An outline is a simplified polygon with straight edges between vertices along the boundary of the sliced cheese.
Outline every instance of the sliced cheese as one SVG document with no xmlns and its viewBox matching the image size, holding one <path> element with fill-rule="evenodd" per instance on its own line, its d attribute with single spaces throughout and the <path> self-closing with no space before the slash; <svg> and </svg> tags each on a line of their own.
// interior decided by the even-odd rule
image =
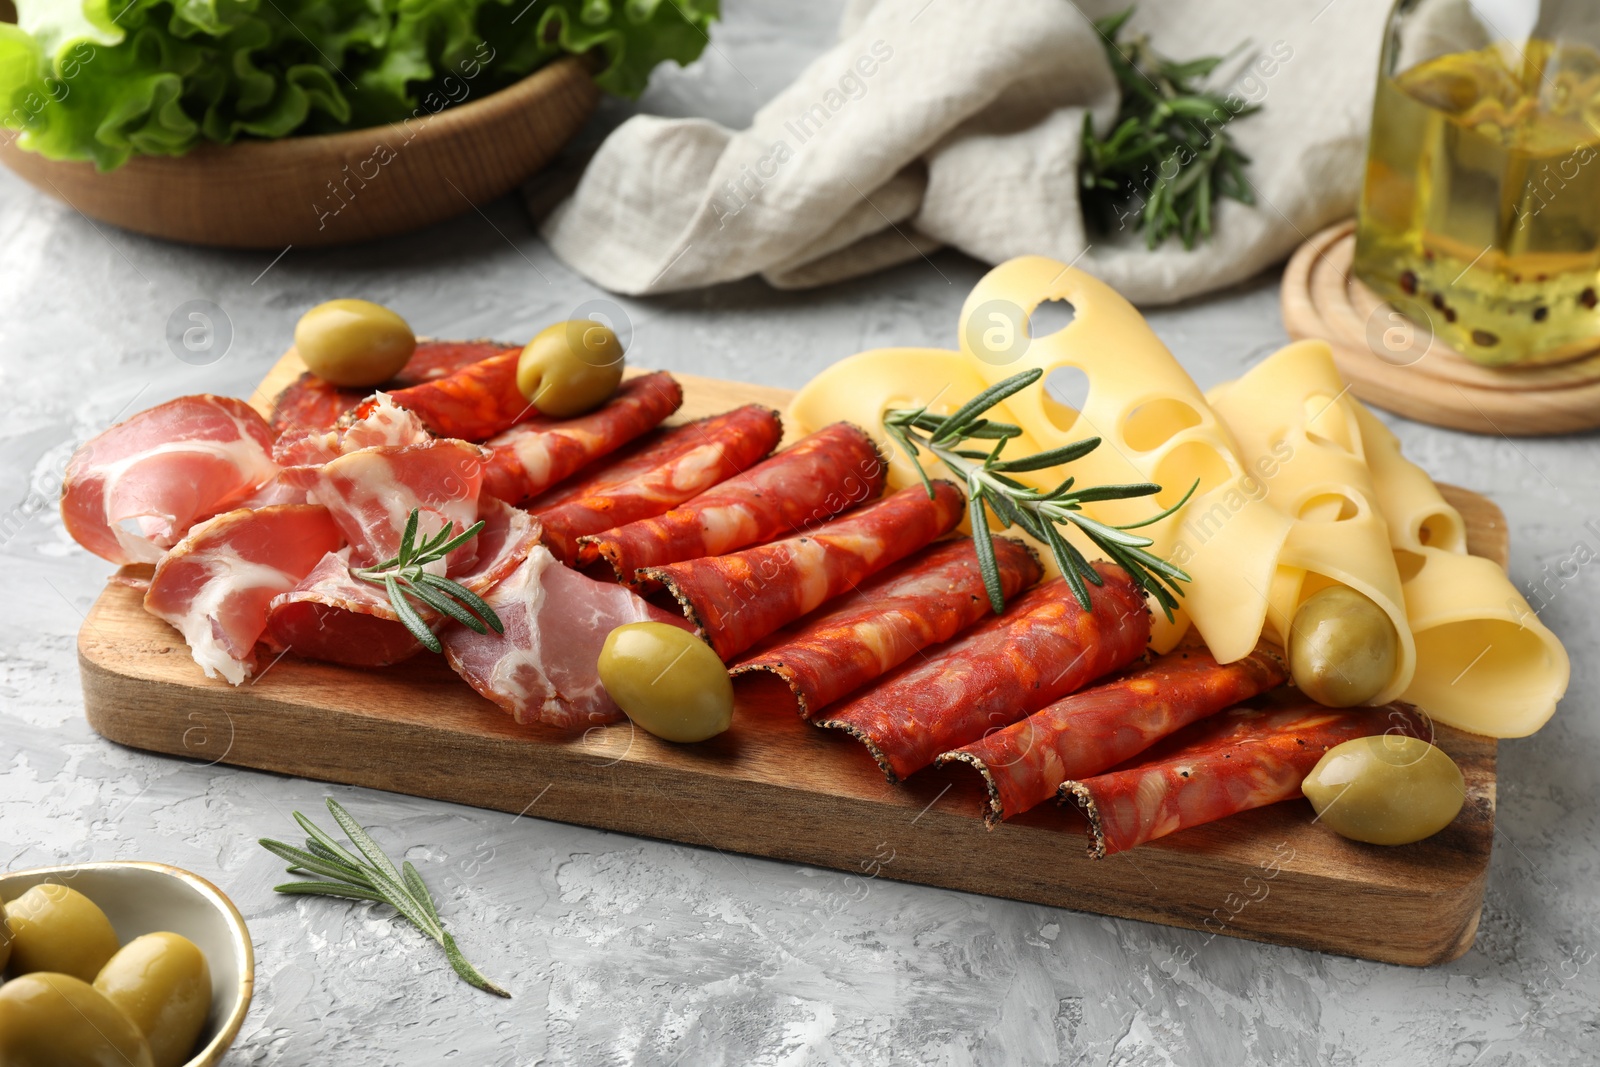
<svg viewBox="0 0 1600 1067">
<path fill-rule="evenodd" d="M 1545 626 L 1497 563 L 1465 554 L 1465 528 L 1459 512 L 1445 501 L 1428 475 L 1402 455 L 1397 438 L 1358 402 L 1355 407 L 1377 495 L 1388 519 L 1391 542 L 1402 575 L 1406 609 L 1416 646 L 1417 662 L 1414 678 L 1402 697 L 1449 725 L 1496 737 L 1523 737 L 1539 729 L 1552 715 L 1570 680 L 1570 659 L 1558 638 Z"/>
<path fill-rule="evenodd" d="M 1274 459 L 1274 474 L 1265 481 L 1267 503 L 1291 520 L 1270 592 L 1266 634 L 1285 648 L 1294 640 L 1293 621 L 1303 599 L 1335 583 L 1356 590 L 1377 604 L 1392 621 L 1400 643 L 1395 672 L 1373 703 L 1385 703 L 1400 696 L 1411 683 L 1417 654 L 1408 623 L 1400 578 L 1390 546 L 1389 532 L 1364 455 L 1355 405 L 1334 364 L 1328 344 L 1302 340 L 1263 360 L 1237 381 L 1211 393 L 1212 405 L 1231 431 L 1247 464 Z"/>
</svg>

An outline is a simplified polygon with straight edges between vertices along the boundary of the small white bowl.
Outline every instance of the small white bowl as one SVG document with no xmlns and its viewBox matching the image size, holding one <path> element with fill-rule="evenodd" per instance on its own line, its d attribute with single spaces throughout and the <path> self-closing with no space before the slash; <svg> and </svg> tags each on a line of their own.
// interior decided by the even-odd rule
<svg viewBox="0 0 1600 1067">
<path fill-rule="evenodd" d="M 0 874 L 0 901 L 11 901 L 36 885 L 50 883 L 70 886 L 95 903 L 106 914 L 122 944 L 144 934 L 164 931 L 180 934 L 195 943 L 205 955 L 213 980 L 212 1006 L 200 1040 L 204 1045 L 184 1067 L 213 1067 L 221 1061 L 240 1030 L 252 998 L 254 978 L 253 946 L 246 924 L 230 900 L 210 882 L 188 871 L 159 863 L 114 861 L 27 870 Z"/>
</svg>

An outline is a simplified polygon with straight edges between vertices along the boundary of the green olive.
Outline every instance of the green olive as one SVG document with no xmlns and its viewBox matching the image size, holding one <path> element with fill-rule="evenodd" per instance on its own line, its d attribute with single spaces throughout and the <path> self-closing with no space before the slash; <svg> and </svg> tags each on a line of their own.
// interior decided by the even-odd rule
<svg viewBox="0 0 1600 1067">
<path fill-rule="evenodd" d="M 154 1067 L 150 1045 L 134 1023 L 89 984 L 73 976 L 51 972 L 36 972 L 15 979 L 0 987 L 0 1063 L 8 1067 Z"/>
<path fill-rule="evenodd" d="M 212 994 L 211 977 L 205 956 L 194 943 L 175 933 L 163 932 L 144 935 L 129 942 L 104 966 L 92 986 L 134 1022 L 150 1043 L 155 1067 L 178 1067 L 189 1059 L 210 1010 Z"/>
<path fill-rule="evenodd" d="M 335 385 L 362 388 L 379 385 L 397 375 L 413 354 L 416 344 L 415 336 L 406 321 L 390 309 L 365 300 L 339 299 L 320 304 L 304 314 L 296 326 L 294 335 L 296 350 L 311 373 Z"/>
<path fill-rule="evenodd" d="M 1310 698 L 1329 707 L 1347 707 L 1369 702 L 1381 692 L 1394 676 L 1399 654 L 1399 638 L 1392 620 L 1371 599 L 1345 586 L 1330 586 L 1308 597 L 1297 610 L 1292 625 L 1288 653 L 1294 683 Z"/>
<path fill-rule="evenodd" d="M 76 890 L 58 884 L 39 884 L 5 905 L 5 914 L 12 933 L 11 972 L 18 975 L 42 971 L 68 974 L 91 983 L 102 967 L 118 950 L 119 942 L 110 922 L 100 908 Z"/>
<path fill-rule="evenodd" d="M 598 661 L 599 676 L 606 690 L 637 726 L 658 737 L 675 742 L 698 742 L 725 732 L 732 723 L 733 687 L 724 664 L 707 644 L 685 630 L 665 623 L 642 622 L 620 626 L 609 632 Z"/>
<path fill-rule="evenodd" d="M 1346 741 L 1326 752 L 1305 780 L 1301 788 L 1319 815 L 1319 820 L 1346 838 L 1381 845 L 1401 845 L 1421 840 L 1443 830 L 1459 813 L 1465 798 L 1463 774 L 1451 758 L 1435 746 L 1412 736 L 1387 734 Z"/>
<path fill-rule="evenodd" d="M 612 329 L 592 320 L 572 320 L 549 326 L 536 335 L 519 358 L 517 380 L 519 391 L 544 415 L 559 418 L 574 417 L 598 407 L 613 395 L 621 381 L 624 364 L 624 350 Z"/>
</svg>

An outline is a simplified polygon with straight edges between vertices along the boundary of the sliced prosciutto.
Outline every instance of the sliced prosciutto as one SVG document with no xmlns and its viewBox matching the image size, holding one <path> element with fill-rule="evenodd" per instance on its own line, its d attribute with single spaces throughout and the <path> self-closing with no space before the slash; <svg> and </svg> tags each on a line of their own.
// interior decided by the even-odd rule
<svg viewBox="0 0 1600 1067">
<path fill-rule="evenodd" d="M 1430 739 L 1429 723 L 1411 706 L 1398 703 L 1374 708 L 1330 709 L 1296 695 L 1288 706 L 1234 709 L 1200 722 L 1166 740 L 1133 765 L 1082 780 L 1069 780 L 1060 787 L 1060 799 L 1075 801 L 1089 820 L 1089 854 L 1097 859 L 1226 816 L 1299 796 L 1303 780 L 1329 748 L 1356 738 L 1389 732 Z"/>
<path fill-rule="evenodd" d="M 1094 564 L 1104 584 L 1088 586 L 1092 609 L 1086 612 L 1063 579 L 1052 579 L 1018 598 L 1003 615 L 995 616 L 927 657 L 911 662 L 872 688 L 837 707 L 819 726 L 841 730 L 861 741 L 892 783 L 930 764 L 941 753 L 975 741 L 989 731 L 1007 725 L 1098 678 L 1128 665 L 1144 652 L 1152 628 L 1143 593 L 1121 569 L 1105 563 Z"/>
<path fill-rule="evenodd" d="M 344 539 L 325 508 L 312 505 L 283 505 L 252 510 L 240 509 L 213 518 L 193 528 L 157 565 L 144 599 L 145 609 L 179 629 L 206 677 L 221 677 L 239 686 L 255 669 L 255 647 L 266 628 L 269 601 L 299 584 L 326 554 L 337 550 Z"/>
<path fill-rule="evenodd" d="M 841 421 L 806 437 L 789 448 L 663 514 L 579 539 L 579 563 L 604 557 L 622 582 L 633 584 L 639 568 L 722 554 L 804 530 L 881 494 L 888 468 L 872 439 L 858 427 Z"/>
<path fill-rule="evenodd" d="M 306 371 L 277 396 L 270 422 L 275 433 L 281 434 L 294 429 L 326 430 L 334 427 L 340 417 L 369 397 L 373 390 L 340 388 Z M 491 341 L 421 341 L 400 374 L 381 388 L 393 390 L 432 381 L 493 356 L 521 349 Z"/>
<path fill-rule="evenodd" d="M 284 480 L 305 489 L 312 500 L 327 507 L 353 548 L 352 562 L 368 565 L 394 556 L 411 510 L 420 510 L 419 531 L 427 536 L 452 523 L 459 533 L 476 522 L 483 467 L 489 453 L 478 446 L 456 439 L 438 439 L 415 445 L 373 447 L 349 453 L 321 466 L 285 469 Z M 446 575 L 470 566 L 476 554 L 476 541 L 470 541 L 449 555 Z"/>
<path fill-rule="evenodd" d="M 439 436 L 482 441 L 506 430 L 536 413 L 518 388 L 516 378 L 521 348 L 509 348 L 439 378 L 391 391 L 394 402 L 417 415 L 431 432 Z M 349 419 L 363 416 L 370 402 L 363 402 L 342 418 Z"/>
<path fill-rule="evenodd" d="M 583 728 L 619 720 L 623 714 L 601 685 L 596 665 L 606 637 L 616 626 L 648 620 L 680 625 L 683 621 L 651 605 L 623 586 L 595 581 L 562 565 L 544 547 L 535 547 L 514 573 L 485 596 L 505 626 L 503 635 L 478 633 L 454 624 L 441 634 L 449 664 L 478 692 L 511 713 L 518 723 L 539 723 L 562 728 Z"/>
<path fill-rule="evenodd" d="M 972 539 L 963 537 L 935 544 L 777 634 L 731 669 L 737 686 L 744 687 L 762 676 L 775 676 L 787 686 L 802 717 L 810 718 L 825 706 L 884 675 L 920 651 L 949 639 L 992 613 Z M 1043 571 L 1033 550 L 1016 541 L 998 536 L 993 541 L 1004 596 L 1007 600 L 1039 580 Z"/>
<path fill-rule="evenodd" d="M 356 577 L 349 547 L 324 556 L 300 584 L 273 600 L 268 614 L 268 638 L 280 649 L 287 649 L 304 658 L 362 667 L 381 667 L 407 659 L 423 648 L 397 616 L 383 587 Z M 450 575 L 451 580 L 482 596 L 512 573 L 537 543 L 537 524 L 529 515 L 492 499 L 485 504 L 482 516 L 486 526 L 473 542 L 477 556 L 470 569 Z M 449 621 L 424 605 L 412 602 L 418 613 L 436 631 Z"/>
<path fill-rule="evenodd" d="M 432 435 L 415 415 L 395 405 L 387 393 L 379 392 L 372 395 L 372 402 L 364 416 L 346 426 L 327 429 L 292 429 L 284 432 L 274 441 L 272 451 L 274 461 L 283 467 L 324 464 L 350 452 L 370 447 L 401 446 L 426 442 Z"/>
<path fill-rule="evenodd" d="M 638 576 L 661 583 L 671 592 L 690 621 L 725 662 L 834 597 L 855 589 L 859 583 L 953 530 L 965 511 L 965 497 L 953 483 L 935 480 L 933 498 L 918 484 L 818 526 L 810 533 L 731 554 L 642 569 Z"/>
<path fill-rule="evenodd" d="M 533 497 L 650 431 L 676 411 L 682 403 L 682 387 L 669 374 L 658 372 L 627 379 L 604 406 L 584 416 L 558 420 L 540 416 L 528 420 L 484 442 L 493 453 L 485 472 L 484 493 L 515 503 Z"/>
<path fill-rule="evenodd" d="M 276 475 L 277 469 L 270 456 L 271 431 L 259 414 L 241 400 L 209 395 L 181 397 L 140 413 L 96 436 L 76 451 L 69 462 L 63 487 L 61 509 L 67 531 L 79 544 L 113 563 L 156 562 L 199 521 L 235 508 Z"/>
<path fill-rule="evenodd" d="M 984 817 L 989 827 L 1055 796 L 1062 781 L 1091 777 L 1121 763 L 1185 726 L 1283 684 L 1287 673 L 1277 651 L 1261 646 L 1243 659 L 1223 665 L 1202 647 L 1181 648 L 1105 684 L 1074 693 L 1016 723 L 939 757 L 938 762 L 968 763 L 983 775 L 989 795 Z"/>
<path fill-rule="evenodd" d="M 592 488 L 553 505 L 536 500 L 528 505 L 544 525 L 543 542 L 563 562 L 578 563 L 578 537 L 661 514 L 759 463 L 782 440 L 782 422 L 776 411 L 753 404 L 667 431 L 656 460 L 622 481 L 606 481 L 606 471 L 595 472 Z M 638 465 L 638 457 L 630 457 L 621 465 L 632 472 Z"/>
</svg>

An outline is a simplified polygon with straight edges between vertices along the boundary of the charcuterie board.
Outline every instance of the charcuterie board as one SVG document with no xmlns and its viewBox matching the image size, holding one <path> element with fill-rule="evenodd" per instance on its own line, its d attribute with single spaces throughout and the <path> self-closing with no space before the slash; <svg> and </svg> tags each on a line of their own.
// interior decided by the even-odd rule
<svg viewBox="0 0 1600 1067">
<path fill-rule="evenodd" d="M 741 702 L 731 732 L 692 747 L 664 743 L 624 723 L 577 734 L 518 724 L 462 683 L 439 657 L 424 655 L 388 670 L 362 671 L 284 656 L 242 687 L 203 677 L 176 631 L 143 610 L 138 590 L 113 580 L 92 608 L 78 637 L 86 710 L 92 728 L 117 743 L 168 754 L 398 792 L 840 870 L 865 878 L 884 877 L 1419 967 L 1456 958 L 1473 945 L 1494 835 L 1496 742 L 1440 726 L 1437 743 L 1458 761 L 1466 780 L 1467 804 L 1449 829 L 1419 844 L 1391 849 L 1356 844 L 1315 825 L 1309 804 L 1291 801 L 1198 827 L 1102 861 L 1087 858 L 1081 817 L 1046 805 L 988 832 L 984 827 L 978 776 L 963 768 L 930 769 L 892 787 L 850 738 L 805 724 L 788 708 Z M 783 409 L 790 396 L 783 390 L 679 375 L 686 397 L 676 422 L 755 401 Z M 1491 501 L 1465 490 L 1441 487 L 1466 520 L 1471 552 L 1506 564 L 1507 544 L 1504 517 Z M 292 351 L 264 381 L 251 401 L 262 409 L 302 368 Z"/>
</svg>

